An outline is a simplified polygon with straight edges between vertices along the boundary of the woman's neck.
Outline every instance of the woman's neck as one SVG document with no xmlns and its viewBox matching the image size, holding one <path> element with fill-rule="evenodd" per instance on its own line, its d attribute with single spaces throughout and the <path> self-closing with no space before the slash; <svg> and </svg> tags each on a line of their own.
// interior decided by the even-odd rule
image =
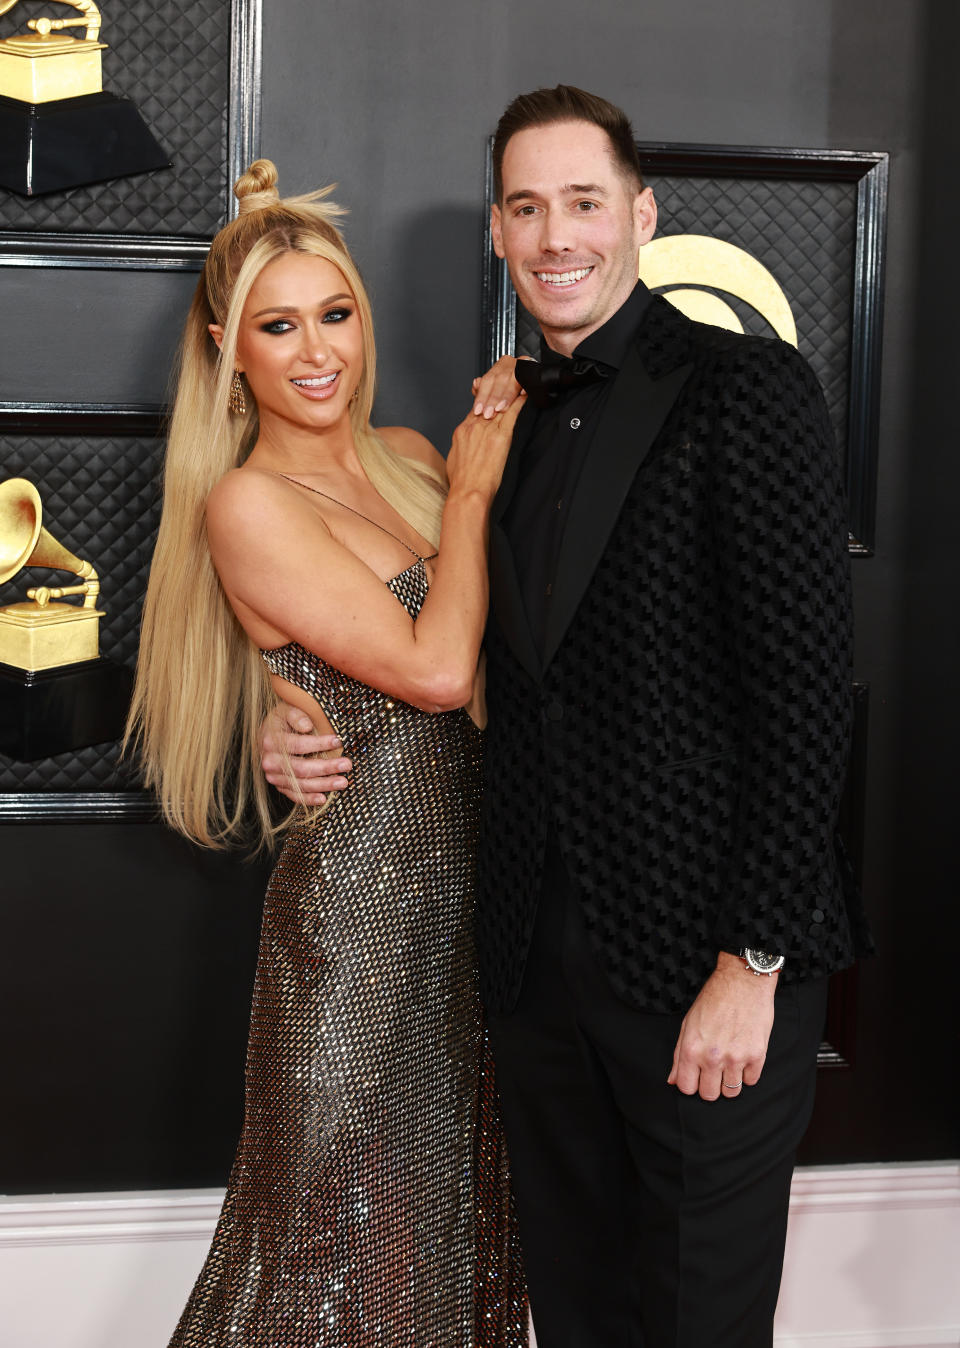
<svg viewBox="0 0 960 1348">
<path fill-rule="evenodd" d="M 258 438 L 246 461 L 248 465 L 264 470 L 298 476 L 316 474 L 336 476 L 365 476 L 357 452 L 351 423 L 348 417 L 328 428 L 316 429 L 296 425 L 277 417 L 269 416 L 261 422 Z"/>
</svg>

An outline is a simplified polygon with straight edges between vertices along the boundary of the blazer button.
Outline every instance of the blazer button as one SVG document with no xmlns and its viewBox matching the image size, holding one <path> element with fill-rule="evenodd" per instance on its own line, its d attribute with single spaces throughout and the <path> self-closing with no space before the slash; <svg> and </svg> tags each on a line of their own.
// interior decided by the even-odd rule
<svg viewBox="0 0 960 1348">
<path fill-rule="evenodd" d="M 555 722 L 559 722 L 563 719 L 564 711 L 562 704 L 557 701 L 552 701 L 545 706 L 545 714 L 548 720 Z"/>
<path fill-rule="evenodd" d="M 823 923 L 825 919 L 824 911 L 818 908 L 811 913 L 811 918 L 814 923 Z"/>
</svg>

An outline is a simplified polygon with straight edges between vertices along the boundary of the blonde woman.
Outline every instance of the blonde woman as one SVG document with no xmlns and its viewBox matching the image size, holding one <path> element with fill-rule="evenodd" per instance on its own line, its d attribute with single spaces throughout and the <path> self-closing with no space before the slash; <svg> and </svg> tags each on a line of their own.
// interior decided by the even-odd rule
<svg viewBox="0 0 960 1348">
<path fill-rule="evenodd" d="M 130 731 L 170 824 L 203 845 L 216 846 L 237 837 L 252 814 L 264 839 L 274 831 L 257 752 L 257 727 L 277 695 L 304 712 L 320 734 L 338 736 L 353 766 L 351 782 L 322 812 L 296 811 L 268 888 L 252 1011 L 244 1131 L 212 1248 L 172 1342 L 180 1348 L 343 1348 L 512 1347 L 526 1342 L 526 1312 L 504 1159 L 475 985 L 470 930 L 480 734 L 464 708 L 473 695 L 487 604 L 486 525 L 521 399 L 493 416 L 470 415 L 456 431 L 447 463 L 413 430 L 370 428 L 375 356 L 369 301 L 322 193 L 281 201 L 273 165 L 261 159 L 235 185 L 241 214 L 215 238 L 188 318 L 166 462 L 163 515 L 148 590 Z"/>
</svg>

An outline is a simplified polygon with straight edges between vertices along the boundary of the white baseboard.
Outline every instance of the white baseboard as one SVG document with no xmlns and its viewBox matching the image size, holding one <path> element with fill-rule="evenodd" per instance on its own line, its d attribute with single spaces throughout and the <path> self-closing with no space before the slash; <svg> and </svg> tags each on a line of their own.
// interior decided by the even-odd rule
<svg viewBox="0 0 960 1348">
<path fill-rule="evenodd" d="M 776 1348 L 940 1348 L 960 1345 L 960 1164 L 803 1168 L 794 1175 L 784 1272 L 775 1335 Z"/>
<path fill-rule="evenodd" d="M 8 1248 L 21 1246 L 109 1244 L 129 1241 L 210 1240 L 223 1198 L 223 1190 L 175 1190 L 135 1193 L 58 1195 L 0 1198 L 0 1252 Z"/>
<path fill-rule="evenodd" d="M 5 1348 L 165 1348 L 204 1259 L 223 1197 L 222 1191 L 178 1191 L 129 1194 L 96 1194 L 0 1199 L 0 1343 Z"/>
<path fill-rule="evenodd" d="M 797 1171 L 794 1179 L 784 1280 L 777 1320 L 776 1348 L 960 1348 L 960 1163 L 810 1168 Z M 0 1198 L 0 1284 L 4 1289 L 0 1321 L 0 1344 L 13 1348 L 165 1348 L 204 1257 L 222 1199 L 222 1190 Z"/>
<path fill-rule="evenodd" d="M 799 1336 L 782 1337 L 778 1332 L 775 1336 L 776 1348 L 946 1348 L 954 1348 L 960 1341 L 958 1328 L 927 1327 L 900 1331 L 883 1329 L 873 1329 L 850 1333 L 816 1333 Z"/>
</svg>

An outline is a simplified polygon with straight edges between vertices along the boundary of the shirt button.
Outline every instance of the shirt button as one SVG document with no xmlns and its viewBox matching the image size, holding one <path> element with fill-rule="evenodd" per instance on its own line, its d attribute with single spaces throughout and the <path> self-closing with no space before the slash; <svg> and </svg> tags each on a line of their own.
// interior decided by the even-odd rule
<svg viewBox="0 0 960 1348">
<path fill-rule="evenodd" d="M 570 428 L 575 430 L 579 428 L 581 424 L 581 420 L 577 417 L 573 417 L 570 421 Z"/>
<path fill-rule="evenodd" d="M 548 720 L 555 722 L 560 722 L 563 718 L 564 712 L 562 704 L 556 701 L 549 702 L 545 709 L 545 714 Z"/>
<path fill-rule="evenodd" d="M 814 923 L 823 923 L 825 919 L 824 911 L 818 908 L 811 913 L 811 918 Z"/>
</svg>

